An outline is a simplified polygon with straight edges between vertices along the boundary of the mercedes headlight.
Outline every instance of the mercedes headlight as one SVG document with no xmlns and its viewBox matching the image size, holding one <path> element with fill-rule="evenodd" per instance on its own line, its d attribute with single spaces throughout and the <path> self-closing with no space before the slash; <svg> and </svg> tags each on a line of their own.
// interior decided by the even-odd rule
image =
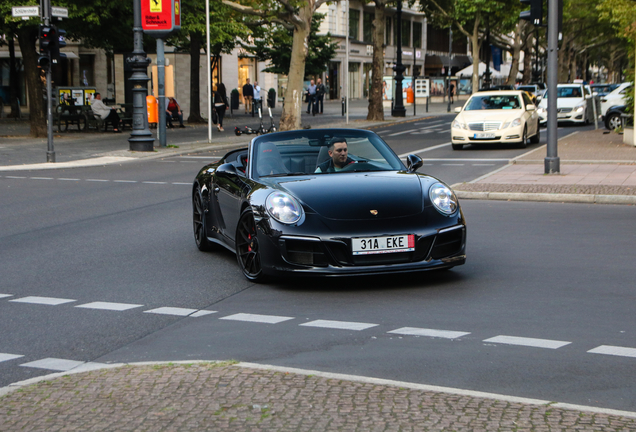
<svg viewBox="0 0 636 432">
<path fill-rule="evenodd" d="M 279 222 L 286 224 L 295 224 L 300 220 L 303 214 L 302 208 L 298 201 L 290 195 L 283 192 L 277 191 L 271 193 L 266 200 L 266 208 L 269 215 Z"/>
<path fill-rule="evenodd" d="M 429 196 L 431 201 L 437 210 L 444 215 L 450 216 L 456 212 L 458 208 L 458 201 L 453 191 L 442 183 L 434 183 L 429 190 Z"/>
<path fill-rule="evenodd" d="M 457 120 L 454 120 L 452 123 L 452 128 L 457 129 L 462 129 L 466 130 L 467 129 L 466 124 L 461 122 Z"/>
<path fill-rule="evenodd" d="M 585 103 L 577 105 L 574 109 L 576 113 L 577 112 L 581 112 L 584 111 L 586 103 L 585 105 Z"/>
</svg>

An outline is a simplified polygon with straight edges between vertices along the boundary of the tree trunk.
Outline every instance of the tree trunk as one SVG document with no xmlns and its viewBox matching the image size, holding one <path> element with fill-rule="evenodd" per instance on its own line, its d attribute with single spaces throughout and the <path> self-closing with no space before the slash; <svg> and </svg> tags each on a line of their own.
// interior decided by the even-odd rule
<svg viewBox="0 0 636 432">
<path fill-rule="evenodd" d="M 534 37 L 530 37 L 532 38 L 528 38 L 528 42 L 524 51 L 524 61 L 523 59 L 524 68 L 522 81 L 525 85 L 532 81 L 532 54 L 534 45 L 533 40 L 534 42 Z"/>
<path fill-rule="evenodd" d="M 308 43 L 314 6 L 314 1 L 307 1 L 304 5 L 300 6 L 296 15 L 301 21 L 294 24 L 292 49 L 290 63 L 290 67 L 287 86 L 284 93 L 285 101 L 279 127 L 281 131 L 300 129 L 301 123 L 301 111 L 304 99 L 303 84 L 306 58 L 308 53 Z"/>
<path fill-rule="evenodd" d="M 23 65 L 26 81 L 26 85 L 28 90 L 31 136 L 39 138 L 47 136 L 47 124 L 46 120 L 47 114 L 43 93 L 43 84 L 40 78 L 40 70 L 37 66 L 37 56 L 35 48 L 35 43 L 37 39 L 38 31 L 38 27 L 24 27 L 17 30 L 17 34 L 21 51 L 23 58 Z"/>
<path fill-rule="evenodd" d="M 200 59 L 201 35 L 196 32 L 190 32 L 190 55 L 191 59 L 190 78 L 190 112 L 187 121 L 189 123 L 201 123 L 205 120 L 201 117 L 200 104 L 200 89 L 199 85 L 200 79 Z"/>
<path fill-rule="evenodd" d="M 479 67 L 480 59 L 479 55 L 480 51 L 481 43 L 479 36 L 480 14 L 477 14 L 475 20 L 471 39 L 473 62 L 472 91 L 473 94 L 479 90 Z"/>
<path fill-rule="evenodd" d="M 519 66 L 520 54 L 522 42 L 522 23 L 526 21 L 519 21 L 517 25 L 512 53 L 512 61 L 510 70 L 509 75 L 506 82 L 507 85 L 515 85 L 516 81 L 517 74 L 519 70 Z"/>
<path fill-rule="evenodd" d="M 384 54 L 383 49 L 385 34 L 385 0 L 375 0 L 375 15 L 373 23 L 373 40 L 374 46 L 373 55 L 372 78 L 372 83 L 370 91 L 369 100 L 368 113 L 367 120 L 381 121 L 384 120 L 384 112 L 382 95 L 384 68 Z"/>
<path fill-rule="evenodd" d="M 13 36 L 11 35 L 8 42 L 10 59 L 9 64 L 9 81 L 10 89 L 9 102 L 11 107 L 11 111 L 9 115 L 10 118 L 20 118 L 20 107 L 18 99 L 18 76 L 16 64 L 15 49 L 15 42 Z"/>
</svg>

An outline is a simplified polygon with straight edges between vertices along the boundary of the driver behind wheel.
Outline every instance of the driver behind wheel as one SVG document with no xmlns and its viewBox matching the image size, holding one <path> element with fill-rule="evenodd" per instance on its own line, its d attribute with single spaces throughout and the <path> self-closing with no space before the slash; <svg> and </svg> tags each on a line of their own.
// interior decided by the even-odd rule
<svg viewBox="0 0 636 432">
<path fill-rule="evenodd" d="M 341 171 L 345 166 L 354 162 L 354 160 L 348 157 L 348 146 L 345 138 L 335 137 L 330 140 L 328 149 L 329 159 L 317 166 L 315 173 L 328 173 Z"/>
</svg>

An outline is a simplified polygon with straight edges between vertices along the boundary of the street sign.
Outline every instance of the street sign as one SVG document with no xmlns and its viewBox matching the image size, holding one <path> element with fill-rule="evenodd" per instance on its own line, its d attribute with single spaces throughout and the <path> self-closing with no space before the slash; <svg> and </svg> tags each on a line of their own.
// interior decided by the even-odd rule
<svg viewBox="0 0 636 432">
<path fill-rule="evenodd" d="M 181 25 L 180 8 L 180 0 L 138 0 L 141 2 L 142 28 L 145 33 L 157 38 L 162 38 L 167 36 L 180 29 Z"/>
<path fill-rule="evenodd" d="M 68 8 L 64 7 L 59 7 L 53 6 L 51 7 L 52 15 L 53 17 L 68 18 Z"/>
<path fill-rule="evenodd" d="M 13 6 L 12 9 L 12 16 L 15 17 L 40 17 L 39 6 Z"/>
</svg>

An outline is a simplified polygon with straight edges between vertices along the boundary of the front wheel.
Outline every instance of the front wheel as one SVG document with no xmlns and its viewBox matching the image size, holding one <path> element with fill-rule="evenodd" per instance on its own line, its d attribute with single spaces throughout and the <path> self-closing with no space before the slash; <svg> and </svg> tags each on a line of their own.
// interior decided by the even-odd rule
<svg viewBox="0 0 636 432">
<path fill-rule="evenodd" d="M 252 211 L 249 207 L 242 214 L 238 224 L 236 238 L 236 253 L 239 266 L 247 279 L 254 282 L 262 282 L 264 278 L 262 270 L 259 242 L 256 229 L 256 225 Z"/>
<path fill-rule="evenodd" d="M 527 146 L 528 139 L 527 126 L 524 126 L 524 128 L 522 138 L 520 145 L 521 148 L 526 148 Z"/>
<path fill-rule="evenodd" d="M 608 115 L 605 121 L 606 128 L 614 131 L 622 127 L 622 122 L 620 116 L 620 114 L 615 113 Z"/>
<path fill-rule="evenodd" d="M 200 251 L 210 251 L 214 249 L 213 243 L 208 240 L 205 224 L 205 213 L 200 188 L 197 188 L 193 193 L 192 199 L 193 211 L 193 226 L 195 242 Z"/>
</svg>

